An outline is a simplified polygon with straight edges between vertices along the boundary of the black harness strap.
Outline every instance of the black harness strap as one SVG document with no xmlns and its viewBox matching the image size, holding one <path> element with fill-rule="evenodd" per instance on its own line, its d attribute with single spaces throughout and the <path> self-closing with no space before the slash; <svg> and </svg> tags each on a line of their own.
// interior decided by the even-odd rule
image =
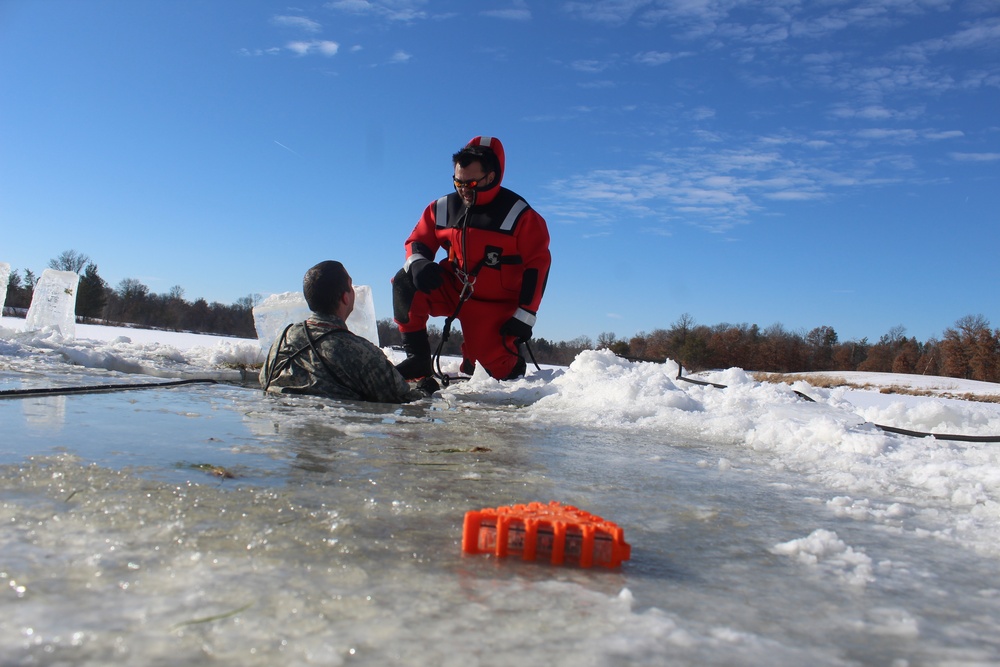
<svg viewBox="0 0 1000 667">
<path fill-rule="evenodd" d="M 462 291 L 455 309 L 446 319 L 443 326 L 441 339 L 434 353 L 434 361 L 437 375 L 443 387 L 447 387 L 450 382 L 449 376 L 443 372 L 441 368 L 440 359 L 444 344 L 448 341 L 452 324 L 459 314 L 465 302 L 472 296 L 473 290 L 473 285 L 476 277 L 486 262 L 485 256 L 474 268 L 472 272 L 466 274 Z M 470 277 L 472 280 L 471 284 L 469 281 Z"/>
<path fill-rule="evenodd" d="M 295 351 L 282 359 L 276 361 L 263 386 L 263 390 L 266 392 L 271 383 L 277 376 L 291 365 L 292 361 L 304 352 L 311 349 L 324 367 L 331 376 L 337 377 L 325 359 L 316 348 L 314 340 L 319 341 L 329 335 L 348 330 L 330 328 L 315 339 L 310 334 L 307 321 L 303 321 L 302 324 L 308 343 L 307 345 Z M 296 323 L 292 323 L 285 327 L 279 339 L 279 345 L 284 344 L 289 329 Z"/>
<path fill-rule="evenodd" d="M 305 334 L 310 348 L 319 360 L 324 368 L 332 378 L 338 379 L 337 375 L 331 367 L 328 362 L 315 345 L 314 340 L 309 331 L 307 323 L 305 321 L 303 324 Z M 332 334 L 347 331 L 344 329 L 328 329 L 319 336 L 316 340 L 321 340 L 327 336 Z"/>
</svg>

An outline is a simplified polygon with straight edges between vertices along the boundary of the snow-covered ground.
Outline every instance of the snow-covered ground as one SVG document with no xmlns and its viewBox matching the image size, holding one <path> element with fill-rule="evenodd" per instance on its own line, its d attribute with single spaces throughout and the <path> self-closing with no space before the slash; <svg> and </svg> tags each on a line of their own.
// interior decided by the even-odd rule
<svg viewBox="0 0 1000 667">
<path fill-rule="evenodd" d="M 997 385 L 944 378 L 854 373 L 830 374 L 867 389 L 760 383 L 738 368 L 698 375 L 725 389 L 679 381 L 676 364 L 631 363 L 604 351 L 583 352 L 569 368 L 543 368 L 516 382 L 498 383 L 481 372 L 414 406 L 343 404 L 316 398 L 268 397 L 247 388 L 242 368 L 262 360 L 257 341 L 82 325 L 72 341 L 51 332 L 22 332 L 23 320 L 0 318 L 0 390 L 203 376 L 245 385 L 0 401 L 3 420 L 0 573 L 9 590 L 0 600 L 0 651 L 15 664 L 41 664 L 54 655 L 67 664 L 149 663 L 174 659 L 212 664 L 513 664 L 997 664 L 1000 660 L 1000 444 L 911 437 L 885 432 L 878 425 L 942 434 L 1000 436 L 1000 405 L 941 396 L 1000 395 Z M 613 572 L 596 572 L 460 557 L 458 544 L 464 510 L 535 500 L 562 500 L 620 523 L 633 547 L 632 559 Z M 232 480 L 206 475 L 202 462 L 234 472 Z M 908 387 L 938 395 L 885 394 L 883 386 Z"/>
<path fill-rule="evenodd" d="M 817 372 L 790 374 L 808 380 L 812 378 L 821 379 L 823 384 L 831 382 L 858 389 L 872 390 L 881 393 L 923 395 L 951 398 L 964 398 L 969 397 L 973 400 L 996 401 L 1000 398 L 1000 385 L 995 383 L 938 376 L 885 373 L 876 373 L 857 371 L 823 371 Z"/>
<path fill-rule="evenodd" d="M 68 363 L 81 368 L 99 369 L 168 378 L 207 377 L 223 380 L 239 380 L 239 368 L 261 363 L 264 358 L 257 340 L 147 329 L 77 324 L 75 337 L 66 340 L 55 330 L 49 329 L 33 332 L 24 332 L 25 319 L 2 317 L 0 321 L 0 352 L 12 360 L 25 357 L 16 351 L 31 350 L 29 358 L 38 363 L 51 361 Z"/>
</svg>

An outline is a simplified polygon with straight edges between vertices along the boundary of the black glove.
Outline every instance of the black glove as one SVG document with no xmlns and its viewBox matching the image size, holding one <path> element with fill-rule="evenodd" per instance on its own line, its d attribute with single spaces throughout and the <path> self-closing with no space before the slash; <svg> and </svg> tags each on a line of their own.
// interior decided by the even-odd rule
<svg viewBox="0 0 1000 667">
<path fill-rule="evenodd" d="M 511 317 L 500 327 L 500 334 L 504 336 L 512 336 L 516 338 L 518 343 L 524 342 L 530 339 L 532 335 L 532 327 L 515 317 Z"/>
<path fill-rule="evenodd" d="M 443 281 L 443 272 L 440 265 L 428 259 L 418 259 L 411 264 L 409 269 L 412 282 L 417 289 L 423 292 L 428 293 L 441 286 Z"/>
<path fill-rule="evenodd" d="M 416 388 L 424 392 L 428 397 L 440 390 L 440 385 L 433 376 L 426 376 L 416 383 Z"/>
</svg>

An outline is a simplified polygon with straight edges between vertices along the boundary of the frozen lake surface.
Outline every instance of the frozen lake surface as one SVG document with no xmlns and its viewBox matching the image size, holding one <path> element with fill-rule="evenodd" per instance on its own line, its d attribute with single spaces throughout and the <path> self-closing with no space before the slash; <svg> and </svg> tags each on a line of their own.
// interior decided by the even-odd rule
<svg viewBox="0 0 1000 667">
<path fill-rule="evenodd" d="M 0 449 L 0 650 L 4 665 L 309 665 L 664 665 L 984 665 L 1000 663 L 1000 603 L 996 445 L 897 437 L 864 423 L 911 417 L 915 428 L 937 419 L 950 432 L 1000 433 L 996 406 L 941 399 L 881 404 L 875 391 L 853 411 L 844 392 L 814 389 L 818 405 L 797 401 L 787 386 L 760 385 L 736 370 L 714 376 L 727 390 L 671 382 L 668 366 L 623 362 L 606 353 L 586 353 L 569 369 L 547 370 L 506 386 L 480 376 L 419 404 L 399 406 L 265 396 L 258 390 L 227 384 L 0 400 L 4 436 Z M 462 554 L 459 544 L 465 511 L 549 499 L 576 506 L 622 525 L 633 557 L 618 569 L 581 569 Z M 79 366 L 80 351 L 15 338 L 3 351 L 0 388 L 156 381 L 163 378 Z"/>
</svg>

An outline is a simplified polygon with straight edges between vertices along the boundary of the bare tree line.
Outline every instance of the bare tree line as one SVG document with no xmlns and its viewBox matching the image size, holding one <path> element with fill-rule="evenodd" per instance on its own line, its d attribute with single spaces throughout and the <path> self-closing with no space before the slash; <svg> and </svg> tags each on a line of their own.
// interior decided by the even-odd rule
<svg viewBox="0 0 1000 667">
<path fill-rule="evenodd" d="M 86 255 L 70 249 L 49 262 L 49 268 L 80 274 L 75 311 L 79 320 L 90 323 L 120 324 L 251 338 L 257 337 L 251 310 L 260 300 L 259 295 L 250 295 L 229 306 L 217 302 L 209 303 L 203 298 L 187 301 L 182 288 L 176 285 L 164 294 L 155 294 L 141 281 L 131 278 L 124 279 L 112 289 L 99 274 L 97 265 Z M 22 271 L 12 270 L 9 278 L 6 306 L 16 310 L 29 308 L 35 284 L 40 276 L 29 269 Z"/>
<path fill-rule="evenodd" d="M 936 375 L 1000 383 L 1000 329 L 991 329 L 989 321 L 982 315 L 970 315 L 960 318 L 952 327 L 946 328 L 940 340 L 933 338 L 924 342 L 905 336 L 905 328 L 898 325 L 872 343 L 866 338 L 841 342 L 832 326 L 819 326 L 804 334 L 789 332 L 779 324 L 763 329 L 755 325 L 741 324 L 697 325 L 687 313 L 669 328 L 640 333 L 626 341 L 620 340 L 613 334 L 601 334 L 597 348 L 607 348 L 626 358 L 659 361 L 669 358 L 679 362 L 688 370 L 699 370 L 736 367 L 751 371 L 786 372 L 831 371 L 860 371 Z"/>
</svg>

